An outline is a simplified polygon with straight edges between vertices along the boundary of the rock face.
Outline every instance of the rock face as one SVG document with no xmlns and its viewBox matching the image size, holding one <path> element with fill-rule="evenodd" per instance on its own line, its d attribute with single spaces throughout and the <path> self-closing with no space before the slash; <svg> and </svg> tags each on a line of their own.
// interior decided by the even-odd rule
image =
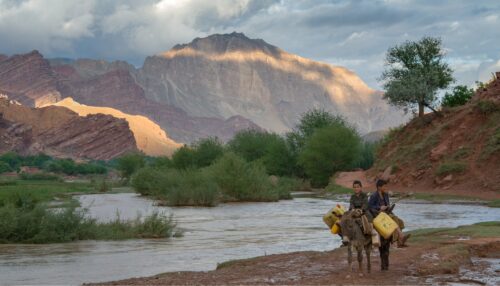
<svg viewBox="0 0 500 286">
<path fill-rule="evenodd" d="M 126 121 L 109 115 L 98 114 L 82 117 L 66 108 L 53 106 L 41 108 L 31 108 L 15 103 L 11 100 L 0 98 L 0 152 L 15 151 L 25 155 L 36 154 L 42 152 L 55 157 L 86 158 L 100 160 L 110 159 L 131 151 L 137 151 L 135 139 Z"/>
<path fill-rule="evenodd" d="M 116 109 L 105 107 L 99 107 L 83 105 L 75 101 L 71 98 L 66 98 L 52 105 L 57 106 L 65 107 L 77 113 L 81 116 L 86 116 L 90 114 L 105 114 L 110 115 L 116 118 L 120 118 L 126 120 L 133 134 L 139 150 L 150 156 L 170 156 L 178 148 L 182 146 L 182 145 L 168 138 L 166 133 L 155 123 L 146 117 L 137 115 L 126 114 Z"/>
<path fill-rule="evenodd" d="M 144 88 L 146 97 L 157 102 L 169 104 L 186 111 L 188 115 L 223 118 L 239 115 L 249 119 L 266 129 L 277 132 L 286 132 L 296 124 L 301 114 L 313 108 L 322 108 L 328 111 L 345 116 L 351 122 L 356 124 L 361 133 L 384 129 L 404 121 L 402 114 L 389 106 L 381 97 L 381 93 L 371 89 L 355 74 L 347 69 L 313 61 L 290 54 L 261 40 L 250 39 L 239 33 L 221 35 L 213 35 L 206 38 L 198 38 L 188 44 L 176 46 L 165 53 L 147 58 L 142 69 L 138 72 L 138 80 Z"/>
<path fill-rule="evenodd" d="M 156 102 L 147 98 L 142 87 L 136 82 L 137 72 L 134 67 L 122 62 L 107 63 L 102 61 L 84 60 L 78 60 L 68 64 L 54 64 L 53 68 L 60 81 L 60 91 L 65 96 L 70 96 L 80 103 L 88 105 L 110 107 L 132 114 L 144 115 L 160 125 L 162 129 L 166 130 L 171 138 L 177 142 L 190 143 L 199 139 L 211 136 L 216 136 L 225 141 L 231 138 L 237 131 L 247 129 L 256 129 L 261 130 L 261 128 L 252 122 L 240 116 L 234 116 L 226 119 L 195 116 L 190 116 L 183 110 L 168 104 Z"/>
<path fill-rule="evenodd" d="M 48 103 L 55 102 L 61 99 L 61 95 L 58 90 L 58 80 L 49 63 L 37 50 L 30 53 L 22 55 L 17 55 L 10 57 L 0 57 L 0 92 L 9 96 L 9 98 L 16 100 L 26 105 L 33 106 L 39 106 Z"/>
</svg>

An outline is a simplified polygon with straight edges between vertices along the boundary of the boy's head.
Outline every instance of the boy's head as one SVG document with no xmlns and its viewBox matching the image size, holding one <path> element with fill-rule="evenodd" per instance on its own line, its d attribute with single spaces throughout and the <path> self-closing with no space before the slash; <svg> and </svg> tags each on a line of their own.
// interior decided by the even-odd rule
<svg viewBox="0 0 500 286">
<path fill-rule="evenodd" d="M 356 180 L 354 181 L 353 182 L 353 188 L 355 193 L 358 194 L 362 191 L 362 185 L 361 181 L 357 180 Z"/>
<path fill-rule="evenodd" d="M 378 181 L 377 179 L 376 186 L 377 190 L 382 192 L 383 194 L 386 190 L 386 188 L 387 182 L 385 180 L 379 179 Z"/>
</svg>

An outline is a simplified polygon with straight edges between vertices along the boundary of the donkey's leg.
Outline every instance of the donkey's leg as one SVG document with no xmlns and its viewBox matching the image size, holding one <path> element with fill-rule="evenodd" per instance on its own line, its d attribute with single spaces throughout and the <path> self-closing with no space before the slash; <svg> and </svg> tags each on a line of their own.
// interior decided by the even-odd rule
<svg viewBox="0 0 500 286">
<path fill-rule="evenodd" d="M 359 247 L 356 247 L 357 252 L 358 268 L 358 272 L 359 276 L 363 276 L 363 269 L 362 265 L 363 255 L 363 247 L 361 246 L 357 246 Z"/>
<path fill-rule="evenodd" d="M 353 272 L 352 261 L 352 255 L 353 257 L 352 251 L 352 247 L 350 243 L 349 243 L 347 248 L 348 250 L 348 258 L 349 270 L 350 268 L 351 272 Z"/>
<path fill-rule="evenodd" d="M 372 246 L 370 242 L 369 244 L 365 246 L 365 250 L 367 259 L 367 273 L 370 273 L 371 271 L 371 254 Z"/>
</svg>

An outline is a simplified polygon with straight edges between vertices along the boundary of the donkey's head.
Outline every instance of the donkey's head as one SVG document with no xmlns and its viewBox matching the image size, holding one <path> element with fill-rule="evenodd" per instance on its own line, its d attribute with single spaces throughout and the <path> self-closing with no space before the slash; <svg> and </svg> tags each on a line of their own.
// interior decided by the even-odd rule
<svg viewBox="0 0 500 286">
<path fill-rule="evenodd" d="M 340 222 L 341 230 L 343 236 L 347 236 L 352 243 L 357 244 L 363 245 L 365 240 L 365 236 L 361 227 L 359 221 L 361 214 L 358 210 L 353 210 L 345 213 L 342 217 Z"/>
</svg>

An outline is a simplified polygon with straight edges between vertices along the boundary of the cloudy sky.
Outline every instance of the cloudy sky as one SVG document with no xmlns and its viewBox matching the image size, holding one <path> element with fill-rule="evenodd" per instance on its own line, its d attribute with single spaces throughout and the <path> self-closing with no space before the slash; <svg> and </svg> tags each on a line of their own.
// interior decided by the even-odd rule
<svg viewBox="0 0 500 286">
<path fill-rule="evenodd" d="M 75 58 L 86 57 L 113 60 L 117 59 L 126 60 L 140 67 L 145 57 L 170 49 L 174 44 L 190 42 L 193 38 L 206 36 L 213 33 L 242 32 L 252 38 L 260 38 L 289 52 L 312 59 L 346 67 L 354 71 L 372 87 L 379 88 L 378 78 L 383 68 L 384 55 L 388 48 L 407 40 L 417 40 L 425 35 L 442 37 L 447 53 L 447 60 L 455 71 L 456 83 L 472 85 L 475 80 L 487 80 L 495 70 L 500 71 L 500 1 L 440 0 L 368 0 L 364 1 L 326 0 L 120 0 L 0 0 L 0 53 L 9 55 L 37 49 L 47 57 L 64 57 Z"/>
</svg>

